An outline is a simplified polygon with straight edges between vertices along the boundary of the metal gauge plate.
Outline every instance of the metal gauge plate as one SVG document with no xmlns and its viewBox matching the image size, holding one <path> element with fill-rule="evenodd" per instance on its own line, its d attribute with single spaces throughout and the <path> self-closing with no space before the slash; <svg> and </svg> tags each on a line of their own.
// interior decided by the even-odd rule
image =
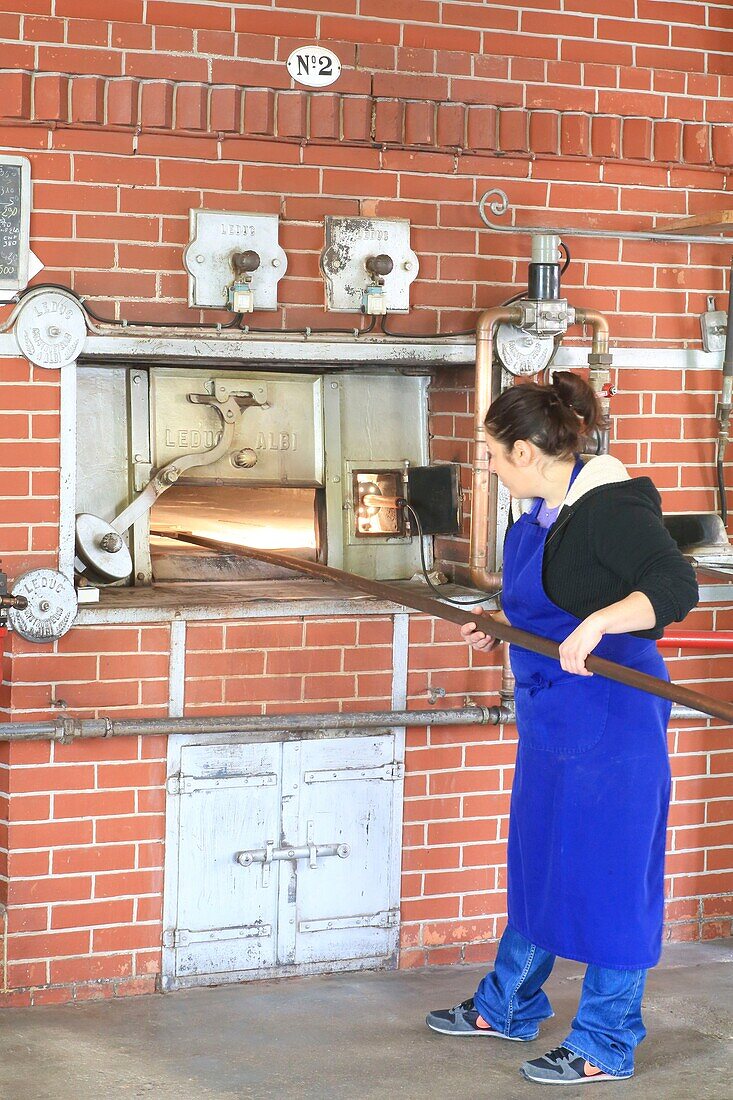
<svg viewBox="0 0 733 1100">
<path fill-rule="evenodd" d="M 16 581 L 12 591 L 13 596 L 24 596 L 28 601 L 28 605 L 24 610 L 10 609 L 8 616 L 13 630 L 26 640 L 39 643 L 50 642 L 63 636 L 70 628 L 77 614 L 77 596 L 73 585 L 63 574 L 51 569 L 36 569 L 21 575 Z"/>
<path fill-rule="evenodd" d="M 76 546 L 78 555 L 87 566 L 110 581 L 126 579 L 132 571 L 133 565 L 130 552 L 123 538 L 108 522 L 90 513 L 81 513 L 76 518 Z"/>
<path fill-rule="evenodd" d="M 504 367 L 514 376 L 529 376 L 537 374 L 546 368 L 552 360 L 556 349 L 553 336 L 538 337 L 508 323 L 503 323 L 498 326 L 496 334 L 496 352 Z"/>
<path fill-rule="evenodd" d="M 46 368 L 57 369 L 75 362 L 81 351 L 87 335 L 86 317 L 82 307 L 75 297 L 61 290 L 40 289 L 36 292 L 32 292 L 25 296 L 16 319 L 14 331 L 16 340 L 22 354 L 35 365 Z"/>
</svg>

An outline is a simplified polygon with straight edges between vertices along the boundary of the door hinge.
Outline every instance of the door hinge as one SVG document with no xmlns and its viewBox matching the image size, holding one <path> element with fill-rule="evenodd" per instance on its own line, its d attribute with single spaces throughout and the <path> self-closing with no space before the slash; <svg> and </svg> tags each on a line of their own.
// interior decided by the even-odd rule
<svg viewBox="0 0 733 1100">
<path fill-rule="evenodd" d="M 260 922 L 254 924 L 234 928 L 210 929 L 199 931 L 194 931 L 182 928 L 164 930 L 162 936 L 163 947 L 176 949 L 196 943 L 208 943 L 236 939 L 234 940 L 268 937 L 272 935 L 272 925 Z"/>
<path fill-rule="evenodd" d="M 380 780 L 393 782 L 404 778 L 405 770 L 404 762 L 391 762 L 382 766 L 333 770 L 305 771 L 304 776 L 305 783 L 315 783 L 343 781 L 353 782 L 363 780 Z"/>
<path fill-rule="evenodd" d="M 399 923 L 399 909 L 394 909 L 371 914 L 337 918 L 330 918 L 298 922 L 298 932 L 313 932 L 333 930 L 341 930 L 351 928 L 370 928 L 387 929 L 397 927 Z"/>
<path fill-rule="evenodd" d="M 273 773 L 207 778 L 178 774 L 169 777 L 166 783 L 166 790 L 169 795 L 176 795 L 189 794 L 200 791 L 210 791 L 243 787 L 265 787 L 276 786 L 278 781 L 277 775 Z"/>
</svg>

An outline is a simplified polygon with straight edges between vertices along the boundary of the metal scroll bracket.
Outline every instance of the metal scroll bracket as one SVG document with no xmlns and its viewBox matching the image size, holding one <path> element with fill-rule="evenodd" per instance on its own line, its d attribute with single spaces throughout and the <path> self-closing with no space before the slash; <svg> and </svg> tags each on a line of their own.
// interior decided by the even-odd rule
<svg viewBox="0 0 733 1100">
<path fill-rule="evenodd" d="M 677 232 L 653 230 L 637 231 L 549 225 L 526 226 L 513 224 L 502 224 L 491 219 L 490 215 L 497 219 L 511 210 L 507 194 L 496 187 L 484 193 L 478 204 L 480 217 L 488 229 L 493 232 L 507 234 L 529 234 L 554 235 L 564 237 L 576 236 L 587 238 L 599 238 L 702 244 L 723 245 L 733 249 L 733 237 L 725 235 L 723 231 L 733 229 L 732 225 L 724 219 L 721 225 L 721 233 L 717 235 L 703 235 L 688 232 L 683 224 L 676 223 Z"/>
<path fill-rule="evenodd" d="M 208 405 L 218 413 L 222 426 L 219 440 L 210 450 L 179 456 L 158 471 L 134 500 L 110 522 L 90 513 L 80 513 L 76 518 L 76 538 L 77 558 L 74 565 L 79 574 L 89 568 L 109 580 L 122 580 L 129 576 L 133 567 L 130 552 L 122 536 L 142 515 L 150 509 L 158 497 L 177 481 L 189 469 L 214 463 L 230 451 L 241 415 L 247 408 L 267 408 L 267 401 L 258 401 L 251 392 L 235 392 L 216 382 L 211 393 L 191 393 L 186 396 L 190 403 Z"/>
</svg>

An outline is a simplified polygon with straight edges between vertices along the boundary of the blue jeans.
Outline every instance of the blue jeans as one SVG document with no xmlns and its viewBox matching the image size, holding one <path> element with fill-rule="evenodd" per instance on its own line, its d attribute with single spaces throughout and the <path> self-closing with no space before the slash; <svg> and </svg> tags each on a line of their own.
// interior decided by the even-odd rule
<svg viewBox="0 0 733 1100">
<path fill-rule="evenodd" d="M 589 965 L 584 978 L 579 1006 L 568 1035 L 561 1044 L 608 1074 L 621 1077 L 630 1076 L 634 1068 L 634 1049 L 647 1035 L 641 1018 L 641 1005 L 647 970 L 615 970 Z M 555 956 L 528 941 L 508 926 L 500 941 L 494 968 L 480 983 L 474 999 L 475 1007 L 486 1022 L 497 1031 L 516 1038 L 533 1039 L 538 1036 L 540 1022 L 554 1015 L 549 1001 L 542 988 L 554 965 Z"/>
</svg>

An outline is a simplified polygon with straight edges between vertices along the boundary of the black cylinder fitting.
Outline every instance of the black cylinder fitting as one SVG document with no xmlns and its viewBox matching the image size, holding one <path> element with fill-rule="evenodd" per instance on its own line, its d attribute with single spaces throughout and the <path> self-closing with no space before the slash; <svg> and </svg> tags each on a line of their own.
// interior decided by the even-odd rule
<svg viewBox="0 0 733 1100">
<path fill-rule="evenodd" d="M 560 296 L 560 265 L 553 263 L 530 263 L 528 279 L 528 298 L 538 300 L 558 300 Z"/>
</svg>

